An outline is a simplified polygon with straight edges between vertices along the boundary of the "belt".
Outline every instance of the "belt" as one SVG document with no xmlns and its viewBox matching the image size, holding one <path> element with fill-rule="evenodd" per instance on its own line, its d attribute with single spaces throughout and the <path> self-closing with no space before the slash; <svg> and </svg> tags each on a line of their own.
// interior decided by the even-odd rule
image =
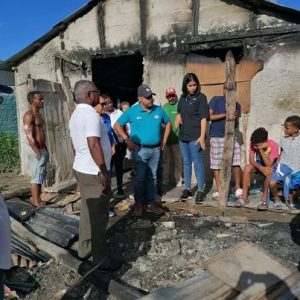
<svg viewBox="0 0 300 300">
<path fill-rule="evenodd" d="M 156 148 L 160 146 L 160 143 L 155 145 L 143 145 L 135 143 L 135 144 L 141 148 Z"/>
</svg>

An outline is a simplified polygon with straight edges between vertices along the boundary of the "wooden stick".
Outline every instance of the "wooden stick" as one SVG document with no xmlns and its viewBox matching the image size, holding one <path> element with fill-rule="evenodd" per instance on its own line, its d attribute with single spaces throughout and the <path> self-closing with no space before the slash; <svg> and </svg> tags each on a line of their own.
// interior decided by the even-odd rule
<svg viewBox="0 0 300 300">
<path fill-rule="evenodd" d="M 218 207 L 224 212 L 227 206 L 227 201 L 229 193 L 231 174 L 232 162 L 234 146 L 234 132 L 236 117 L 235 119 L 236 101 L 236 93 L 235 70 L 236 64 L 233 55 L 231 51 L 229 50 L 226 55 L 225 66 L 225 74 L 226 80 L 225 84 L 226 110 L 225 136 L 224 141 L 224 148 L 222 157 L 222 161 L 220 173 L 220 188 L 218 200 Z"/>
<path fill-rule="evenodd" d="M 28 230 L 20 223 L 14 219 L 10 217 L 11 223 L 11 227 L 12 231 L 16 233 L 18 236 L 23 238 L 27 242 L 32 244 L 39 249 L 44 251 L 52 257 L 57 261 L 60 262 L 71 270 L 78 272 L 79 267 L 82 261 L 73 256 L 66 250 L 54 244 L 39 237 L 32 233 Z"/>
</svg>

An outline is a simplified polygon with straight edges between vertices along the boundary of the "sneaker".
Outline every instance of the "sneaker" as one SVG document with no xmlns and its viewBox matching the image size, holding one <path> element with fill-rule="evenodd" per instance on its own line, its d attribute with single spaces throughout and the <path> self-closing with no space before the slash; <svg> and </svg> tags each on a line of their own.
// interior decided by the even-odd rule
<svg viewBox="0 0 300 300">
<path fill-rule="evenodd" d="M 205 195 L 204 196 L 204 192 L 202 190 L 198 190 L 196 193 L 195 200 L 195 204 L 203 204 Z"/>
<path fill-rule="evenodd" d="M 177 187 L 181 187 L 184 186 L 184 179 L 180 179 L 176 185 Z"/>
<path fill-rule="evenodd" d="M 243 192 L 244 191 L 240 188 L 236 189 L 236 190 L 234 194 L 236 198 L 238 198 L 242 196 Z"/>
<path fill-rule="evenodd" d="M 116 216 L 116 214 L 114 210 L 113 209 L 109 209 L 109 218 Z"/>
<path fill-rule="evenodd" d="M 188 201 L 187 200 L 192 198 L 192 194 L 190 190 L 189 189 L 185 189 L 180 197 L 180 200 L 184 201 Z"/>
<path fill-rule="evenodd" d="M 145 210 L 146 212 L 150 212 L 155 214 L 160 215 L 164 214 L 165 212 L 162 207 L 161 207 L 158 205 L 154 203 L 152 203 L 150 204 L 146 206 L 145 205 Z"/>
</svg>

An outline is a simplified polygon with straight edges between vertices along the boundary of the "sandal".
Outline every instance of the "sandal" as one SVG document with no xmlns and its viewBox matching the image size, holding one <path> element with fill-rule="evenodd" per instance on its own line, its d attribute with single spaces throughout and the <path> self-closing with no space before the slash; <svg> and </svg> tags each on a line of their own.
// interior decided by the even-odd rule
<svg viewBox="0 0 300 300">
<path fill-rule="evenodd" d="M 234 206 L 238 208 L 244 207 L 245 205 L 249 203 L 249 200 L 244 200 L 240 198 L 239 199 L 235 201 Z"/>
<path fill-rule="evenodd" d="M 267 211 L 268 209 L 266 202 L 267 201 L 262 200 L 261 202 L 262 203 L 258 205 L 257 210 L 260 211 Z"/>
</svg>

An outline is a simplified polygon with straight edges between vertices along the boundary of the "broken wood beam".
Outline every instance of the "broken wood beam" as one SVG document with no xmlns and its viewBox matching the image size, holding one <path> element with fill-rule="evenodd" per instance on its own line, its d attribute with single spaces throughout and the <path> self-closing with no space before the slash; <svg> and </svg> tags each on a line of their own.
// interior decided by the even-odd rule
<svg viewBox="0 0 300 300">
<path fill-rule="evenodd" d="M 72 255 L 66 250 L 60 247 L 37 236 L 24 227 L 21 223 L 11 217 L 10 216 L 11 223 L 11 227 L 12 231 L 22 238 L 27 242 L 34 245 L 34 246 L 50 255 L 54 260 L 61 263 L 68 268 L 78 273 L 79 267 L 82 263 L 82 261 Z"/>
<path fill-rule="evenodd" d="M 123 282 L 117 281 L 112 279 L 109 284 L 109 290 L 108 288 L 109 294 L 110 294 L 118 298 L 118 299 L 127 300 L 139 299 L 139 298 L 143 297 L 148 294 L 147 292 L 143 290 L 133 286 L 125 282 Z"/>
<path fill-rule="evenodd" d="M 232 162 L 234 147 L 234 132 L 236 119 L 235 115 L 236 107 L 236 83 L 235 78 L 236 74 L 236 66 L 234 58 L 232 53 L 230 49 L 226 54 L 225 65 L 225 75 L 226 79 L 225 84 L 226 110 L 225 134 L 224 141 L 224 146 L 222 158 L 222 162 L 220 172 L 220 188 L 218 200 L 218 207 L 224 212 L 227 206 L 227 201 L 229 192 L 231 177 Z"/>
</svg>

